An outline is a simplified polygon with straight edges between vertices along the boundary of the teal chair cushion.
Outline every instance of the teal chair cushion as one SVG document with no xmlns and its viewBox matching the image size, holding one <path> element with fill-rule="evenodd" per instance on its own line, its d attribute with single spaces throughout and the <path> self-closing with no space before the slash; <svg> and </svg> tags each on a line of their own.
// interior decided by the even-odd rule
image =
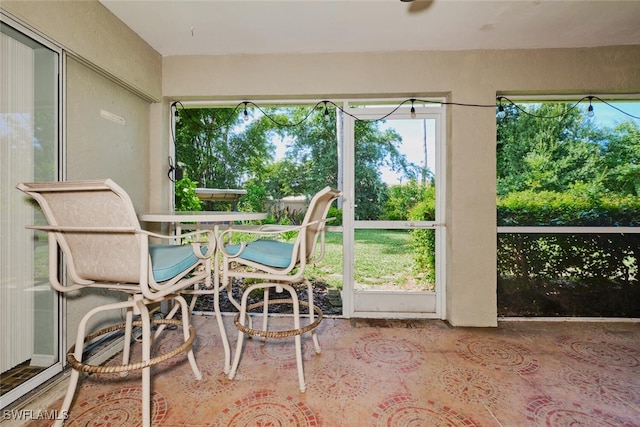
<svg viewBox="0 0 640 427">
<path fill-rule="evenodd" d="M 280 268 L 284 268 L 289 266 L 291 262 L 293 250 L 293 244 L 279 241 L 264 239 L 260 239 L 255 241 L 247 243 L 243 251 L 240 253 L 239 258 L 252 261 L 272 267 Z M 240 244 L 226 245 L 226 251 L 232 255 L 236 255 L 241 248 Z"/>
<path fill-rule="evenodd" d="M 152 244 L 148 246 L 151 259 L 153 275 L 155 281 L 159 283 L 169 280 L 196 264 L 200 260 L 193 252 L 191 245 L 172 245 Z M 206 254 L 206 247 L 201 247 L 202 253 Z"/>
</svg>

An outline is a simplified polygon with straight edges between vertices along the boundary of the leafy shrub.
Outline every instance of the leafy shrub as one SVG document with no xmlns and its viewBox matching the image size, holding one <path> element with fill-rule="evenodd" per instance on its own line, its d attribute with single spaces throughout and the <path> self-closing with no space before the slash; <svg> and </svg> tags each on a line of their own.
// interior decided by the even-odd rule
<svg viewBox="0 0 640 427">
<path fill-rule="evenodd" d="M 197 182 L 191 180 L 185 175 L 182 179 L 175 182 L 175 211 L 197 211 L 201 210 L 202 202 L 196 194 Z"/>
<path fill-rule="evenodd" d="M 268 208 L 268 212 L 269 216 L 267 222 L 271 224 L 290 225 L 297 225 L 301 224 L 303 220 L 306 213 L 305 209 L 298 210 L 280 209 L 278 203 L 271 203 Z"/>
<path fill-rule="evenodd" d="M 498 274 L 502 277 L 543 278 L 556 280 L 563 277 L 570 277 L 574 280 L 596 277 L 613 278 L 633 277 L 637 268 L 639 235 L 635 234 L 571 234 L 567 233 L 541 234 L 500 234 L 498 249 Z M 524 191 L 510 194 L 498 199 L 498 224 L 516 226 L 638 226 L 640 222 L 640 198 L 625 196 L 595 197 L 583 194 L 562 193 L 546 191 L 540 192 Z"/>
<path fill-rule="evenodd" d="M 336 208 L 338 207 L 331 206 L 328 213 L 327 218 L 335 218 L 335 219 L 327 222 L 328 227 L 329 226 L 340 226 L 342 223 L 342 213 L 343 215 L 342 209 Z"/>
<path fill-rule="evenodd" d="M 385 220 L 433 221 L 435 217 L 435 186 L 424 184 L 415 180 L 411 180 L 405 184 L 389 186 L 388 195 L 381 218 Z M 413 250 L 413 265 L 414 273 L 425 278 L 426 282 L 435 283 L 435 229 L 412 229 L 410 233 L 410 243 Z"/>
<path fill-rule="evenodd" d="M 538 192 L 526 190 L 528 191 L 514 192 L 498 199 L 497 205 L 498 225 L 503 226 L 640 226 L 640 198 L 631 196 L 621 196 L 595 197 L 587 193 L 542 191 Z"/>
<path fill-rule="evenodd" d="M 384 205 L 383 212 L 380 219 L 385 220 L 407 220 L 409 212 L 416 204 L 422 202 L 426 186 L 415 180 L 410 180 L 408 183 L 400 185 L 393 185 L 388 188 L 387 195 L 387 199 Z M 433 221 L 433 218 L 428 219 Z"/>
<path fill-rule="evenodd" d="M 424 274 L 426 279 L 431 282 L 435 282 L 435 229 L 415 229 L 410 231 L 411 239 L 411 243 L 414 255 L 414 268 L 416 272 Z M 429 221 L 435 219 L 435 188 L 430 186 L 423 190 L 421 200 L 412 207 L 408 213 L 407 220 L 424 221 Z"/>
<path fill-rule="evenodd" d="M 247 194 L 241 197 L 238 204 L 239 209 L 243 211 L 256 212 L 263 212 L 267 199 L 267 192 L 265 186 L 261 185 L 257 185 L 247 185 L 246 188 Z"/>
</svg>

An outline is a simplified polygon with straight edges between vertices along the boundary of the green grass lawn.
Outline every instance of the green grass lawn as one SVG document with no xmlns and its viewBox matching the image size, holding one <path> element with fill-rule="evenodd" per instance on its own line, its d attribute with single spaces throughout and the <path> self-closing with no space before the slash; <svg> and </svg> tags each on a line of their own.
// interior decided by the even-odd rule
<svg viewBox="0 0 640 427">
<path fill-rule="evenodd" d="M 356 289 L 379 290 L 434 290 L 434 284 L 426 282 L 424 278 L 413 271 L 413 253 L 409 240 L 409 231 L 403 230 L 360 229 L 355 232 L 355 273 Z M 327 232 L 325 257 L 321 263 L 307 270 L 308 277 L 325 283 L 342 290 L 342 234 L 335 232 Z"/>
</svg>

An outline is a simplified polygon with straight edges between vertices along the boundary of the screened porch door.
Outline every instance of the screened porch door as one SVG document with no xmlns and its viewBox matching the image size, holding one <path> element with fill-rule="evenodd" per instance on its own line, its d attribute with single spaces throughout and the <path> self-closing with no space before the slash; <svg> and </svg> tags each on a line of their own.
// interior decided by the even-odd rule
<svg viewBox="0 0 640 427">
<path fill-rule="evenodd" d="M 441 126 L 444 110 L 440 104 L 414 106 L 415 111 L 411 112 L 411 104 L 393 111 L 397 106 L 344 107 L 352 114 L 344 116 L 344 186 L 345 200 L 343 205 L 344 251 L 345 315 L 352 317 L 387 318 L 444 318 L 444 275 L 443 262 L 444 226 L 443 197 L 444 191 L 443 155 L 444 137 Z M 406 177 L 384 168 L 379 170 L 382 180 L 391 188 L 399 185 L 403 192 L 415 192 L 418 198 L 427 192 L 433 205 L 421 219 L 386 219 L 371 211 L 364 211 L 357 203 L 365 197 L 375 197 L 375 190 L 367 187 L 368 180 L 355 165 L 359 156 L 366 156 L 367 142 L 359 137 L 356 127 L 356 120 L 374 120 L 385 117 L 379 128 L 397 132 L 403 140 L 398 150 L 405 155 L 415 171 L 411 185 Z"/>
</svg>

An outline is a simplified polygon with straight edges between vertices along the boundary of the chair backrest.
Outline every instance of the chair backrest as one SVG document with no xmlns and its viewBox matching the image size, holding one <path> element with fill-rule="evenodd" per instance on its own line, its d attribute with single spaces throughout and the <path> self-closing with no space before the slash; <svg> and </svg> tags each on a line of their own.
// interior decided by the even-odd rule
<svg viewBox="0 0 640 427">
<path fill-rule="evenodd" d="M 339 190 L 327 186 L 314 195 L 310 202 L 302 224 L 303 225 L 312 224 L 307 227 L 305 232 L 306 244 L 306 260 L 310 260 L 313 255 L 319 237 L 326 225 L 322 220 L 326 219 L 332 202 L 342 194 Z M 317 224 L 313 222 L 318 221 Z"/>
<path fill-rule="evenodd" d="M 17 188 L 34 198 L 39 204 L 50 226 L 91 228 L 92 230 L 80 232 L 55 232 L 55 238 L 64 253 L 69 275 L 75 280 L 106 282 L 136 283 L 140 282 L 141 266 L 141 239 L 147 237 L 135 232 L 141 228 L 134 207 L 127 193 L 109 178 L 105 180 L 34 183 L 19 183 Z M 104 231 L 115 228 L 131 231 L 114 233 Z"/>
</svg>

